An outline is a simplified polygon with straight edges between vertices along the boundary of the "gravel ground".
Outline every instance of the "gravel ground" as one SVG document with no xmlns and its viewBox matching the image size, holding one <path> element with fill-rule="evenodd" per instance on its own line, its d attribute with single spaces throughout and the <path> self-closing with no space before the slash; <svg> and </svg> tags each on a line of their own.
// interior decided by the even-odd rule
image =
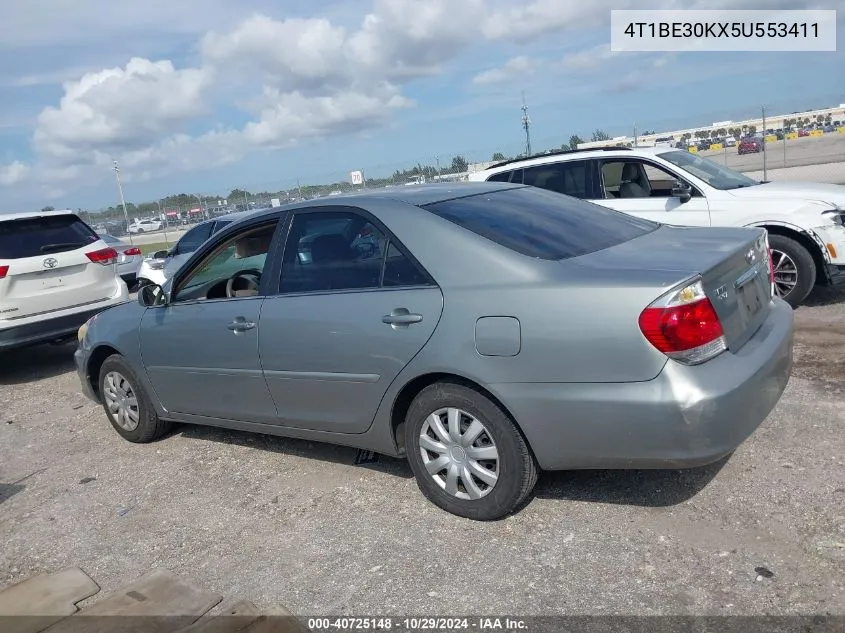
<svg viewBox="0 0 845 633">
<path fill-rule="evenodd" d="M 385 458 L 373 465 L 354 466 L 355 451 L 344 448 L 207 428 L 181 427 L 158 443 L 136 446 L 119 439 L 100 409 L 80 395 L 71 359 L 73 346 L 39 348 L 5 355 L 0 373 L 0 586 L 78 564 L 104 588 L 97 600 L 152 568 L 165 568 L 224 595 L 246 597 L 262 608 L 281 603 L 298 615 L 461 614 L 794 614 L 845 613 L 845 391 L 845 294 L 820 293 L 797 313 L 796 368 L 787 392 L 766 423 L 728 460 L 707 468 L 684 471 L 554 473 L 542 476 L 532 502 L 519 514 L 495 523 L 474 523 L 444 513 L 422 499 L 405 462 Z"/>
</svg>

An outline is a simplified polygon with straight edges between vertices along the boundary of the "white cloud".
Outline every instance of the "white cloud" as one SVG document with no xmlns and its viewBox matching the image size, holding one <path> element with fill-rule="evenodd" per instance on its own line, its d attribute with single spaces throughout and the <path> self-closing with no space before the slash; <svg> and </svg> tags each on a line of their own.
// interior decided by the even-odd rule
<svg viewBox="0 0 845 633">
<path fill-rule="evenodd" d="M 518 56 L 507 61 L 502 67 L 490 69 L 473 76 L 472 83 L 480 85 L 502 83 L 527 76 L 533 74 L 535 67 L 535 61 L 525 56 Z"/>
<path fill-rule="evenodd" d="M 206 69 L 192 69 L 176 70 L 170 61 L 153 62 L 134 57 L 124 68 L 115 68 L 86 74 L 78 81 L 64 84 L 65 93 L 58 107 L 47 107 L 39 115 L 33 140 L 38 153 L 53 160 L 68 163 L 82 161 L 87 153 L 97 151 L 136 149 L 148 145 L 150 141 L 176 131 L 183 125 L 206 110 L 204 98 L 211 84 L 212 74 Z"/>
<path fill-rule="evenodd" d="M 184 0 L 151 0 L 143 5 L 102 0 L 29 0 L 24 3 L 4 3 L 0 9 L 0 50 L 27 47 L 98 45 L 105 39 L 130 47 L 136 56 L 121 66 L 81 74 L 75 81 L 65 81 L 61 102 L 40 111 L 32 138 L 33 160 L 29 166 L 17 161 L 0 167 L 0 184 L 36 183 L 44 188 L 69 189 L 110 177 L 111 160 L 119 159 L 126 181 L 154 178 L 160 174 L 202 169 L 236 162 L 251 151 L 287 147 L 300 141 L 357 132 L 384 125 L 395 112 L 414 104 L 405 94 L 409 81 L 443 72 L 465 49 L 482 45 L 501 48 L 503 42 L 520 45 L 573 27 L 581 31 L 609 23 L 610 9 L 637 8 L 633 0 L 597 0 L 591 3 L 555 0 L 375 0 L 361 19 L 353 10 L 339 12 L 344 18 L 273 17 L 284 11 L 275 0 Z M 606 45 L 549 62 L 518 54 L 500 66 L 479 72 L 472 80 L 477 86 L 521 79 L 545 64 L 563 74 L 589 74 L 615 58 Z M 218 106 L 241 108 L 249 117 L 235 128 L 214 127 L 203 132 L 199 123 Z M 0 83 L 30 86 L 65 78 L 57 65 L 45 69 L 32 65 Z M 151 54 L 150 50 L 184 50 L 192 42 L 193 61 L 186 68 Z M 727 0 L 692 0 L 696 8 L 730 6 Z M 691 7 L 690 2 L 667 0 L 661 8 Z M 81 60 L 62 59 L 65 68 L 79 67 Z M 88 47 L 83 67 L 89 68 L 91 52 Z M 97 47 L 99 59 L 114 59 Z M 631 81 L 641 76 L 627 73 Z"/>
<path fill-rule="evenodd" d="M 6 165 L 0 165 L 0 185 L 7 186 L 11 186 L 23 181 L 27 177 L 30 167 L 19 161 L 15 161 Z"/>
</svg>

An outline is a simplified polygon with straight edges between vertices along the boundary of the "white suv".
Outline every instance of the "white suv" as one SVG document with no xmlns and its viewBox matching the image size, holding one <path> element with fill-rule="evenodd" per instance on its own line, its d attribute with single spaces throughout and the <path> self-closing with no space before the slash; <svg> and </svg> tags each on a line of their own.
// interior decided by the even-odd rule
<svg viewBox="0 0 845 633">
<path fill-rule="evenodd" d="M 75 336 L 79 327 L 93 315 L 109 307 L 127 301 L 129 296 L 127 285 L 117 274 L 118 253 L 105 242 L 71 210 L 34 213 L 0 214 L 0 350 L 46 342 L 56 342 Z"/>
<path fill-rule="evenodd" d="M 502 162 L 468 176 L 469 181 L 494 181 L 520 183 L 536 186 L 583 199 L 633 215 L 667 224 L 687 226 L 752 226 L 767 228 L 775 271 L 776 293 L 793 306 L 802 303 L 814 286 L 845 283 L 845 185 L 787 182 L 759 182 L 708 159 L 683 150 L 660 148 L 610 148 L 567 151 L 530 158 Z"/>
</svg>

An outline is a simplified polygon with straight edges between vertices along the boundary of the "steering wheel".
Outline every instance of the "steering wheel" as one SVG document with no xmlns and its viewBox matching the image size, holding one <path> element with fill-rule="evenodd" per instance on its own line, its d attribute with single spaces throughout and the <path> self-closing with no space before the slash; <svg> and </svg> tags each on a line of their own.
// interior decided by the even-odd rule
<svg viewBox="0 0 845 633">
<path fill-rule="evenodd" d="M 231 298 L 239 296 L 249 296 L 238 294 L 245 290 L 258 292 L 262 271 L 255 269 L 245 269 L 235 273 L 227 280 L 226 287 L 226 297 Z M 235 289 L 235 281 L 243 278 L 247 285 L 246 289 Z"/>
</svg>

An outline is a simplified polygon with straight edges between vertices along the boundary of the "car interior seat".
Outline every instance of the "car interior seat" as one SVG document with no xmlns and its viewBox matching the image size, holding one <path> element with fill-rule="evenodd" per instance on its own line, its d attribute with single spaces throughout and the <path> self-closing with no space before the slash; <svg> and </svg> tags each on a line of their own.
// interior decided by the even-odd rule
<svg viewBox="0 0 845 633">
<path fill-rule="evenodd" d="M 651 193 L 651 187 L 644 170 L 636 163 L 630 162 L 624 164 L 621 177 L 621 182 L 619 190 L 621 198 L 637 198 L 650 197 Z"/>
</svg>

